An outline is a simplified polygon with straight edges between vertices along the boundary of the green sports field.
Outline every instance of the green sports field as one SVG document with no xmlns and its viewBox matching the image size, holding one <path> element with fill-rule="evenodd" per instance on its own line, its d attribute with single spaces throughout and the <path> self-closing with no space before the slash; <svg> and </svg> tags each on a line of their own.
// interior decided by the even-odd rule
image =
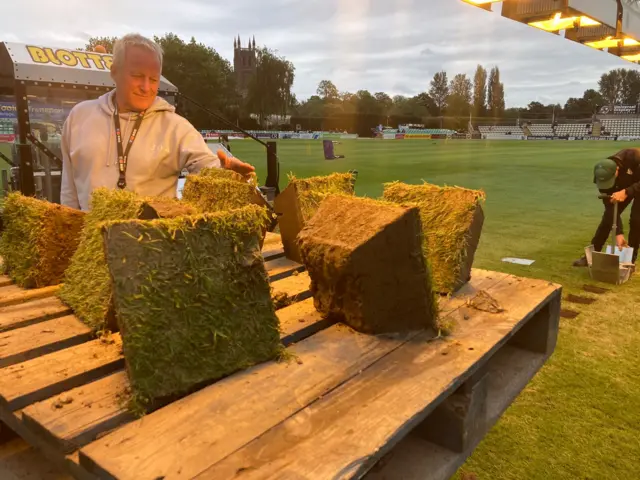
<svg viewBox="0 0 640 480">
<path fill-rule="evenodd" d="M 358 169 L 357 194 L 378 197 L 384 182 L 399 180 L 411 183 L 426 181 L 442 185 L 455 185 L 486 190 L 487 198 L 485 209 L 487 217 L 475 263 L 475 267 L 546 279 L 563 284 L 565 293 L 588 295 L 578 289 L 589 279 L 587 271 L 570 266 L 590 241 L 603 211 L 592 181 L 592 167 L 597 160 L 635 144 L 614 142 L 426 141 L 382 141 L 368 140 L 346 141 L 336 147 L 336 153 L 347 155 L 343 160 L 324 161 L 321 142 L 280 141 L 278 145 L 281 164 L 281 188 L 286 187 L 288 171 L 302 177 L 352 169 Z M 495 479 L 628 479 L 637 477 L 640 466 L 640 311 L 636 305 L 640 287 L 640 278 L 635 278 L 629 284 L 616 288 L 590 306 L 570 306 L 582 314 L 574 320 L 562 320 L 558 346 L 552 358 L 482 443 L 461 471 L 461 478 Z M 264 149 L 253 141 L 234 141 L 232 145 L 234 155 L 256 165 L 261 179 L 266 178 Z M 501 258 L 512 256 L 536 260 L 530 268 L 501 263 Z M 629 213 L 624 215 L 626 233 Z"/>
</svg>

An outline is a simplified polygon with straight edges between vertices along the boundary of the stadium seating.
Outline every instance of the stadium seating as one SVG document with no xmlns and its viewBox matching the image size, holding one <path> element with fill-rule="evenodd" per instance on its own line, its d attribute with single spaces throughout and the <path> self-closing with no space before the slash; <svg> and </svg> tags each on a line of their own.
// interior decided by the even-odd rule
<svg viewBox="0 0 640 480">
<path fill-rule="evenodd" d="M 624 119 L 605 119 L 601 121 L 602 125 L 602 131 L 615 136 L 640 136 L 640 118 L 628 118 Z"/>
<path fill-rule="evenodd" d="M 555 133 L 552 124 L 532 124 L 527 127 L 531 133 L 531 136 L 538 137 L 550 137 L 555 136 Z"/>
<path fill-rule="evenodd" d="M 518 126 L 479 126 L 478 129 L 481 134 L 486 134 L 509 135 L 524 135 L 522 128 Z"/>
<path fill-rule="evenodd" d="M 408 129 L 403 133 L 409 134 L 432 135 L 451 135 L 457 133 L 453 130 L 445 129 Z"/>
<path fill-rule="evenodd" d="M 555 128 L 556 135 L 560 136 L 579 137 L 587 136 L 591 135 L 591 130 L 587 124 L 557 124 Z"/>
</svg>

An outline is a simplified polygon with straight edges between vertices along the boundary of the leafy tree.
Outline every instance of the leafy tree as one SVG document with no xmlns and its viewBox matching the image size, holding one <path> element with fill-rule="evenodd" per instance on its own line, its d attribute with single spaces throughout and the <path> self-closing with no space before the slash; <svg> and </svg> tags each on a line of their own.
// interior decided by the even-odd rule
<svg viewBox="0 0 640 480">
<path fill-rule="evenodd" d="M 445 71 L 435 73 L 430 85 L 429 95 L 433 100 L 437 109 L 437 114 L 442 115 L 447 107 L 447 99 L 449 95 L 449 87 L 447 75 Z"/>
<path fill-rule="evenodd" d="M 112 54 L 115 42 L 117 41 L 118 37 L 91 37 L 87 43 L 84 48 L 80 48 L 80 50 L 94 51 L 95 47 L 99 45 L 104 46 L 108 54 Z"/>
<path fill-rule="evenodd" d="M 317 95 L 324 100 L 335 100 L 339 99 L 339 94 L 338 90 L 335 85 L 331 81 L 327 80 L 322 80 L 319 84 L 317 90 Z"/>
<path fill-rule="evenodd" d="M 293 84 L 295 68 L 292 63 L 283 57 L 279 57 L 275 52 L 265 47 L 257 50 L 257 62 L 256 73 L 250 81 L 247 98 L 247 107 L 259 116 L 261 123 L 266 115 L 277 114 L 285 114 L 291 109 L 292 101 L 292 94 L 291 89 Z"/>
<path fill-rule="evenodd" d="M 178 87 L 179 91 L 185 95 L 194 99 L 210 110 L 221 112 L 225 115 L 238 115 L 240 99 L 236 92 L 235 78 L 230 63 L 211 48 L 199 43 L 193 38 L 187 43 L 174 34 L 170 33 L 162 37 L 153 38 L 164 50 L 163 75 Z M 181 113 L 198 128 L 210 128 L 216 126 L 222 127 L 208 114 L 185 100 L 181 106 Z"/>
<path fill-rule="evenodd" d="M 474 118 L 484 116 L 486 112 L 487 94 L 487 72 L 485 68 L 478 64 L 474 78 L 473 113 Z"/>
<path fill-rule="evenodd" d="M 451 82 L 449 90 L 450 92 L 449 96 L 447 100 L 449 114 L 455 116 L 466 116 L 470 113 L 472 98 L 472 83 L 465 74 L 457 74 Z"/>
<path fill-rule="evenodd" d="M 493 117 L 501 117 L 505 109 L 504 86 L 500 81 L 500 72 L 497 66 L 490 71 L 488 83 L 487 94 L 488 110 Z"/>
<path fill-rule="evenodd" d="M 389 95 L 383 92 L 377 92 L 374 96 L 377 102 L 380 110 L 383 115 L 389 115 L 392 109 L 393 105 L 393 101 Z"/>
<path fill-rule="evenodd" d="M 602 75 L 599 81 L 599 90 L 607 105 L 610 106 L 619 105 L 623 103 L 625 82 L 625 69 L 616 69 Z"/>
<path fill-rule="evenodd" d="M 375 97 L 367 90 L 361 90 L 357 92 L 356 96 L 357 112 L 360 114 L 381 114 L 381 109 Z"/>
</svg>

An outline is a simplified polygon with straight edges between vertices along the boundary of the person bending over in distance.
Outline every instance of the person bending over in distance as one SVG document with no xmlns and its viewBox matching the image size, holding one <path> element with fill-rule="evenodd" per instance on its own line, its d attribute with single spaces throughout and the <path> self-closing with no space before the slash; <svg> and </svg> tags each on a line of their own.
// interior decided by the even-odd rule
<svg viewBox="0 0 640 480">
<path fill-rule="evenodd" d="M 201 134 L 186 119 L 175 113 L 175 108 L 157 95 L 162 71 L 163 51 L 158 44 L 138 34 L 128 34 L 115 43 L 111 75 L 116 85 L 115 89 L 96 99 L 81 102 L 74 106 L 64 124 L 61 142 L 63 161 L 61 185 L 61 204 L 87 212 L 92 191 L 100 187 L 128 189 L 144 196 L 176 197 L 179 174 L 185 169 L 190 173 L 196 173 L 205 167 L 228 168 L 244 175 L 254 172 L 254 167 L 231 156 L 224 163 L 210 150 Z"/>
<path fill-rule="evenodd" d="M 614 202 L 618 204 L 617 232 L 617 246 L 621 248 L 627 245 L 624 235 L 621 217 L 622 212 L 631 204 L 629 239 L 628 245 L 634 249 L 633 262 L 635 263 L 640 245 L 640 202 L 635 202 L 636 196 L 640 196 L 640 148 L 623 149 L 614 155 L 597 163 L 594 169 L 594 182 L 602 194 L 611 195 L 610 199 L 603 199 L 604 209 L 603 216 L 592 241 L 595 251 L 601 252 L 611 232 L 613 225 Z M 587 258 L 584 256 L 574 262 L 574 266 L 579 267 L 588 266 Z"/>
</svg>

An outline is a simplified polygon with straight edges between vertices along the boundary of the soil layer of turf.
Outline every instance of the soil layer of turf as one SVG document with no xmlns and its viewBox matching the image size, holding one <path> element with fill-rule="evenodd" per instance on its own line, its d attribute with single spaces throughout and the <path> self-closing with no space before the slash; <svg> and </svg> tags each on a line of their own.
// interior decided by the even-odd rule
<svg viewBox="0 0 640 480">
<path fill-rule="evenodd" d="M 3 271 L 18 285 L 25 288 L 37 288 L 60 284 L 71 259 L 78 246 L 84 222 L 84 212 L 30 197 L 15 192 L 9 194 L 3 203 L 3 224 L 4 228 L 0 242 L 0 254 L 3 259 Z"/>
<path fill-rule="evenodd" d="M 341 195 L 328 195 L 298 236 L 302 258 L 311 278 L 311 289 L 317 310 L 326 315 L 334 315 L 356 330 L 365 333 L 382 333 L 424 329 L 436 326 L 437 304 L 431 289 L 431 279 L 422 254 L 422 236 L 418 207 L 406 208 L 390 203 Z"/>
</svg>

